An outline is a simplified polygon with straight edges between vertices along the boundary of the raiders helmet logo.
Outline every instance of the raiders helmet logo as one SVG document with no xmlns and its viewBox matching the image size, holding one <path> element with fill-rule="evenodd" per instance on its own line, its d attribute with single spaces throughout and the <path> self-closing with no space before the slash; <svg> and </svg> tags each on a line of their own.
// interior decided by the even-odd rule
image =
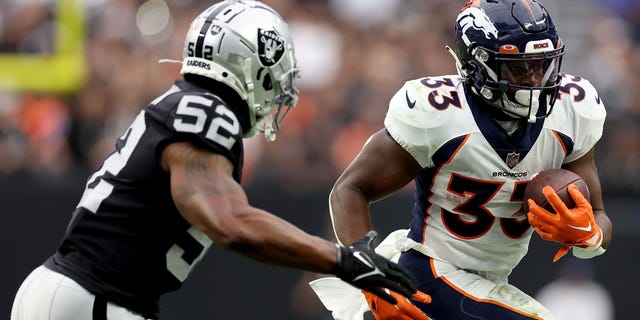
<svg viewBox="0 0 640 320">
<path fill-rule="evenodd" d="M 268 67 L 274 65 L 279 62 L 285 52 L 284 47 L 285 41 L 273 31 L 258 29 L 258 52 L 260 60 L 263 66 Z"/>
</svg>

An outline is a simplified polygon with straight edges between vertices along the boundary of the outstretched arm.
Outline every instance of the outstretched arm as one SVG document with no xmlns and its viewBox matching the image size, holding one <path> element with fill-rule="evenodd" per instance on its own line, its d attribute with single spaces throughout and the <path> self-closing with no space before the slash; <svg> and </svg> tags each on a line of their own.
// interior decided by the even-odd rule
<svg viewBox="0 0 640 320">
<path fill-rule="evenodd" d="M 268 212 L 251 206 L 243 189 L 232 177 L 233 166 L 225 157 L 198 148 L 187 142 L 179 142 L 168 145 L 162 152 L 162 166 L 171 175 L 171 192 L 175 205 L 184 218 L 194 227 L 203 232 L 218 245 L 265 263 L 321 273 L 332 273 L 356 287 L 376 293 L 382 298 L 392 303 L 396 303 L 396 299 L 381 290 L 381 287 L 388 288 L 409 297 L 416 292 L 415 279 L 408 271 L 376 254 L 371 249 L 371 243 L 375 237 L 375 233 L 370 233 L 349 247 L 338 247 L 333 243 L 316 236 L 311 235 Z"/>
<path fill-rule="evenodd" d="M 163 152 L 163 165 L 171 175 L 171 190 L 174 203 L 185 219 L 194 227 L 204 232 L 217 244 L 223 248 L 233 250 L 262 262 L 303 269 L 327 274 L 336 262 L 336 249 L 334 244 L 318 237 L 310 235 L 282 219 L 263 210 L 251 206 L 243 189 L 232 177 L 233 166 L 228 159 L 220 155 L 201 150 L 188 143 L 179 142 L 167 146 Z"/>
</svg>

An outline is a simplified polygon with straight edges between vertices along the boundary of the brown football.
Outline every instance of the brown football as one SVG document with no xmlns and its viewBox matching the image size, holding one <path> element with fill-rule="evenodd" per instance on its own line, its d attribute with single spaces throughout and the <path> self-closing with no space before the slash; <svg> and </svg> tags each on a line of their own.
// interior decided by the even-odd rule
<svg viewBox="0 0 640 320">
<path fill-rule="evenodd" d="M 572 208 L 576 206 L 568 191 L 567 187 L 571 184 L 575 184 L 584 196 L 589 200 L 591 195 L 585 182 L 580 176 L 573 172 L 565 169 L 548 169 L 540 172 L 534 175 L 527 185 L 524 192 L 524 201 L 523 208 L 525 212 L 529 212 L 528 208 L 527 199 L 532 199 L 540 206 L 551 212 L 556 212 L 548 202 L 543 193 L 543 188 L 548 185 L 552 187 L 568 208 Z"/>
</svg>

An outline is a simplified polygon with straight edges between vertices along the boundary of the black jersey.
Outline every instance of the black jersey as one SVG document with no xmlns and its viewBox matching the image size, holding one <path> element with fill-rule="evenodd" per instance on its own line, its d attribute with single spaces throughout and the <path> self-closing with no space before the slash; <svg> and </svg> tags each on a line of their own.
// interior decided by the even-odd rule
<svg viewBox="0 0 640 320">
<path fill-rule="evenodd" d="M 64 238 L 57 252 L 45 262 L 46 266 L 75 280 L 92 293 L 150 318 L 157 317 L 159 296 L 179 288 L 197 262 L 201 259 L 212 242 L 206 235 L 188 224 L 175 207 L 170 192 L 170 175 L 160 167 L 162 149 L 172 142 L 188 141 L 227 157 L 234 165 L 234 180 L 240 181 L 243 162 L 242 130 L 237 113 L 220 98 L 207 91 L 179 79 L 169 90 L 143 109 L 123 135 L 115 142 L 115 150 L 104 162 L 101 168 L 89 178 L 83 195 L 75 211 Z"/>
</svg>

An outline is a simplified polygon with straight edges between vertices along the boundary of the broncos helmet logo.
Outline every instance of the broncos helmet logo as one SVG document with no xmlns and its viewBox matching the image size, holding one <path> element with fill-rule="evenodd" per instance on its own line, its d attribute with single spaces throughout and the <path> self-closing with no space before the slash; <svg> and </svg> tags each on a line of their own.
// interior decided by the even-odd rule
<svg viewBox="0 0 640 320">
<path fill-rule="evenodd" d="M 467 30 L 470 28 L 483 32 L 487 40 L 488 39 L 497 39 L 498 35 L 498 30 L 490 19 L 482 9 L 477 7 L 470 7 L 465 10 L 458 15 L 457 22 L 462 30 L 462 34 L 466 34 Z"/>
</svg>

